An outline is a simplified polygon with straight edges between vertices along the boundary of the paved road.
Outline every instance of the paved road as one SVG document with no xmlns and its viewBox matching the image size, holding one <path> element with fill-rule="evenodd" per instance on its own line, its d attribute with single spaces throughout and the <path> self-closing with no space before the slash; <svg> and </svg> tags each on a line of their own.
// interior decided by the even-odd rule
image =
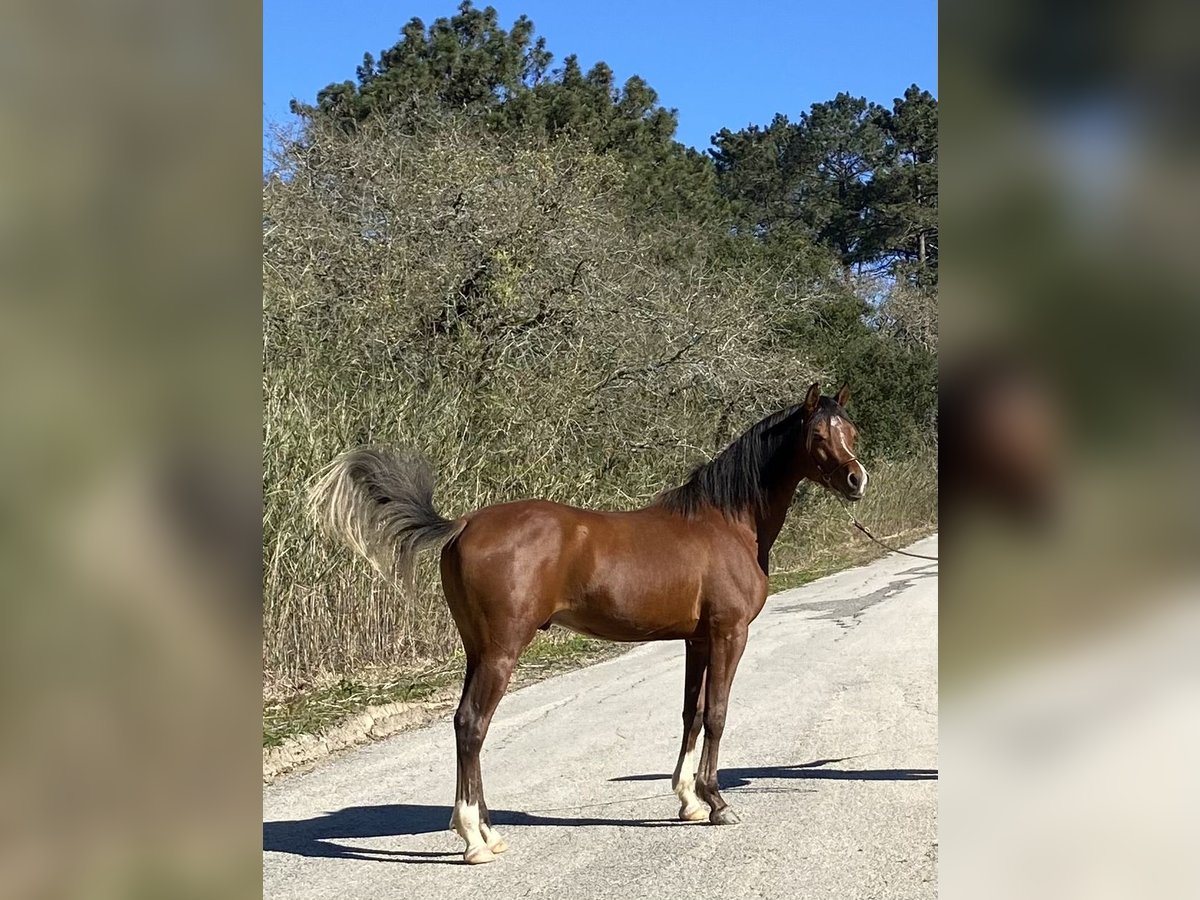
<svg viewBox="0 0 1200 900">
<path fill-rule="evenodd" d="M 447 827 L 454 788 L 453 728 L 449 719 L 391 738 L 264 789 L 264 897 L 298 898 L 458 900 L 465 897 L 648 898 L 909 898 L 937 896 L 937 564 L 894 555 L 772 597 L 754 626 L 733 690 L 721 756 L 723 794 L 743 819 L 737 827 L 678 823 L 669 781 L 679 743 L 683 649 L 681 643 L 645 644 L 618 658 L 520 689 L 502 700 L 483 751 L 483 772 L 493 819 L 512 847 L 493 864 L 471 867 L 461 863 L 462 843 Z M 937 537 L 915 544 L 917 551 L 936 554 Z"/>
</svg>

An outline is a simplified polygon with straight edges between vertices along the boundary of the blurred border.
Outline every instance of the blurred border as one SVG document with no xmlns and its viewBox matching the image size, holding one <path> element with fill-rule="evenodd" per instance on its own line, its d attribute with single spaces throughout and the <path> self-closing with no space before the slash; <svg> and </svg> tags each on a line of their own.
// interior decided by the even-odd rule
<svg viewBox="0 0 1200 900">
<path fill-rule="evenodd" d="M 941 203 L 944 256 L 941 289 L 942 570 L 940 616 L 942 782 L 940 884 L 944 897 L 1200 896 L 1200 870 L 1181 836 L 1197 834 L 1196 701 L 1200 696 L 1197 543 L 1200 521 L 1196 472 L 1200 311 L 1193 269 L 1200 214 L 1200 166 L 1194 93 L 1200 68 L 1200 7 L 1184 3 L 1096 4 L 954 1 L 941 5 Z"/>
<path fill-rule="evenodd" d="M 261 268 L 261 11 L 254 3 L 10 3 L 2 15 L 5 126 L 0 141 L 4 172 L 0 222 L 4 260 L 0 312 L 1 571 L 7 598 L 0 623 L 0 661 L 6 718 L 0 735 L 0 883 L 6 896 L 243 896 L 259 892 L 261 513 Z"/>
</svg>

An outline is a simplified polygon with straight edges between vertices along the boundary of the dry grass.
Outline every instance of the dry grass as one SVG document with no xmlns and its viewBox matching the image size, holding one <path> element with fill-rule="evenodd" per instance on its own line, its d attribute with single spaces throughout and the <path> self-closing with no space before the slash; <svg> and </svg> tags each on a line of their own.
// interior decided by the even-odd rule
<svg viewBox="0 0 1200 900">
<path fill-rule="evenodd" d="M 363 711 L 396 703 L 423 703 L 431 707 L 447 697 L 456 699 L 462 684 L 464 660 L 461 650 L 456 649 L 442 662 L 432 667 L 391 670 L 372 668 L 357 673 L 352 677 L 328 677 L 303 689 L 269 697 L 264 701 L 263 748 L 280 747 L 289 736 L 326 734 Z M 592 639 L 555 628 L 538 636 L 523 653 L 512 683 L 513 688 L 544 679 L 557 673 L 618 655 L 630 646 Z"/>
<path fill-rule="evenodd" d="M 773 554 L 772 588 L 778 590 L 788 575 L 807 574 L 799 583 L 875 558 L 884 552 L 868 541 L 852 527 L 838 500 L 821 488 L 805 483 Z M 868 467 L 870 479 L 866 497 L 852 508 L 854 515 L 880 537 L 896 535 L 902 540 L 912 540 L 935 529 L 937 519 L 937 462 L 934 452 L 926 451 L 906 459 L 873 461 Z"/>
</svg>

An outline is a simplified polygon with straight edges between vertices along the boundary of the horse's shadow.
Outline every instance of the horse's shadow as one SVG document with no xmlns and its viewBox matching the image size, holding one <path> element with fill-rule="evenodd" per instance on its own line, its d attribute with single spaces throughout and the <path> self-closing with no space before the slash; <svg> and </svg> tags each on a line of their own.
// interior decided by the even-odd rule
<svg viewBox="0 0 1200 900">
<path fill-rule="evenodd" d="M 452 807 L 414 804 L 389 804 L 383 805 L 351 807 L 305 820 L 265 822 L 263 828 L 263 850 L 303 856 L 416 863 L 454 863 L 460 860 L 462 851 L 446 852 L 395 850 L 350 846 L 334 842 L 335 838 L 367 838 L 427 834 L 448 830 Z M 635 819 L 584 817 L 563 817 L 494 809 L 490 811 L 493 825 L 576 826 L 600 825 L 644 827 L 667 827 L 679 825 L 674 819 Z"/>
<path fill-rule="evenodd" d="M 721 768 L 718 774 L 720 790 L 727 790 L 748 787 L 756 780 L 779 779 L 879 781 L 907 781 L 938 780 L 938 770 L 918 768 L 860 769 L 828 769 L 823 766 L 846 761 L 842 759 L 822 759 L 795 765 Z M 609 780 L 617 782 L 669 780 L 672 775 L 656 773 L 616 777 Z"/>
<path fill-rule="evenodd" d="M 265 822 L 263 826 L 263 850 L 309 857 L 421 863 L 458 864 L 462 851 L 433 851 L 399 850 L 348 846 L 335 840 L 430 834 L 447 830 L 452 808 L 444 805 L 390 804 L 352 807 L 308 819 Z M 794 765 L 721 769 L 720 784 L 723 790 L 749 787 L 757 779 L 777 779 L 893 781 L 937 780 L 937 769 L 881 769 L 859 770 L 821 768 L 843 760 L 829 759 Z M 558 826 L 693 827 L 668 818 L 651 819 L 545 815 L 505 810 L 491 810 L 492 823 L 498 826 Z M 612 778 L 614 782 L 669 780 L 670 774 L 642 774 Z"/>
</svg>

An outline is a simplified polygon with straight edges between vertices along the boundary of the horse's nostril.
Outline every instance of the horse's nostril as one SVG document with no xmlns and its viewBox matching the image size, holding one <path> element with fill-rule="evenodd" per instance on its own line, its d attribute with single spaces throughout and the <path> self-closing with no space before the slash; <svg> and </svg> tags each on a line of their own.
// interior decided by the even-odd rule
<svg viewBox="0 0 1200 900">
<path fill-rule="evenodd" d="M 847 477 L 848 485 L 853 489 L 857 490 L 860 485 L 860 479 L 855 473 L 847 473 Z"/>
</svg>

